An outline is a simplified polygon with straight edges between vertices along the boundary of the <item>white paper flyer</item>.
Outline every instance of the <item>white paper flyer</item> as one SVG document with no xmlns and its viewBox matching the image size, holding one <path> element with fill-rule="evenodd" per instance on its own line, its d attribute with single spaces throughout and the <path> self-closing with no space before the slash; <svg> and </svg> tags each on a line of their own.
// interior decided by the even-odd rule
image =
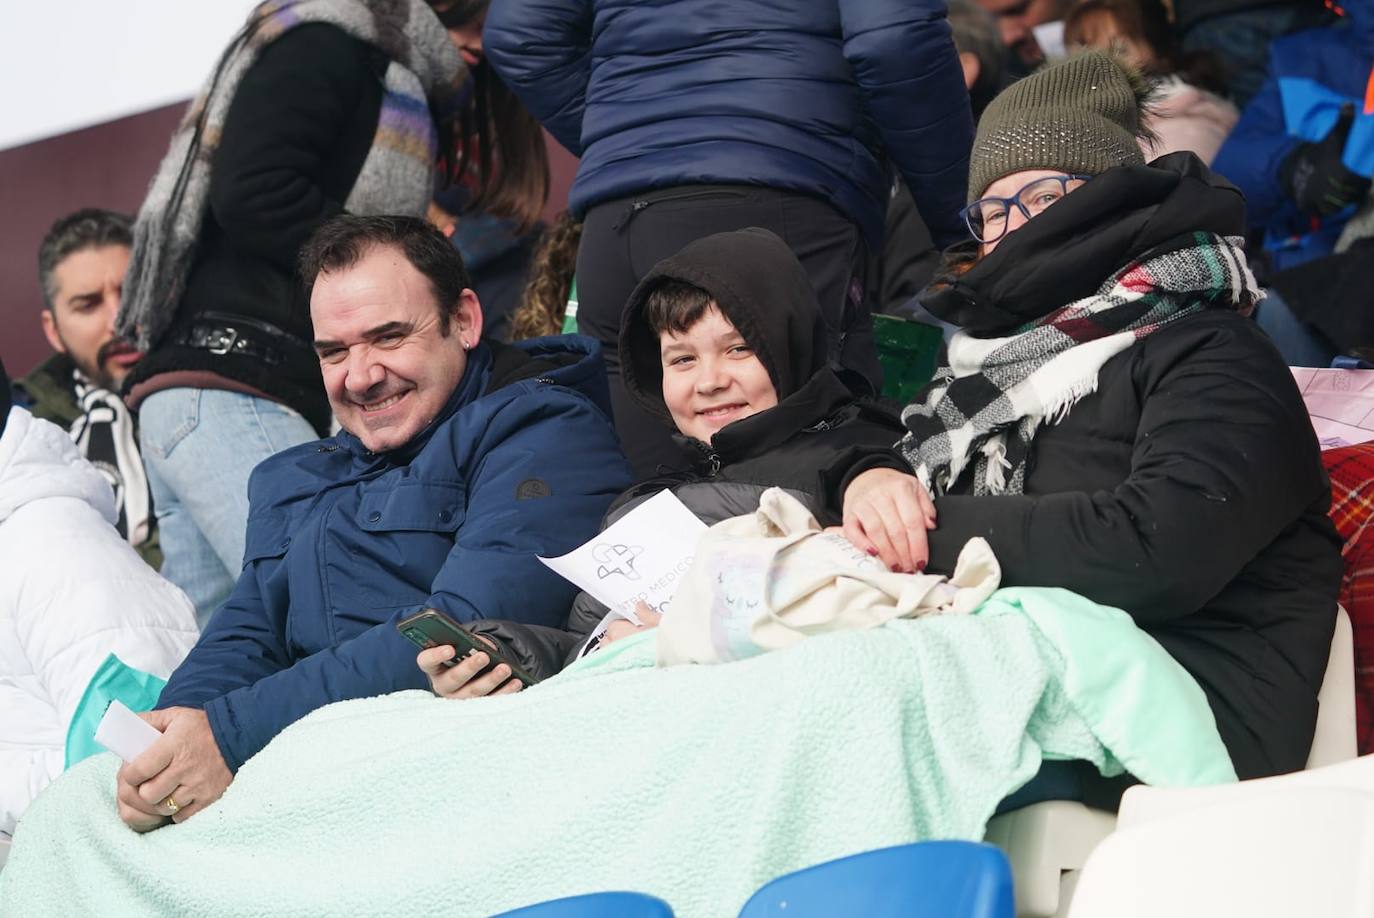
<svg viewBox="0 0 1374 918">
<path fill-rule="evenodd" d="M 634 608 L 640 600 L 659 614 L 666 614 L 675 590 L 692 562 L 698 540 L 707 528 L 671 491 L 665 490 L 646 500 L 588 542 L 566 554 L 555 558 L 540 557 L 541 562 L 611 609 L 609 614 L 597 627 L 586 649 L 593 648 L 609 623 L 620 617 L 639 624 Z"/>
</svg>

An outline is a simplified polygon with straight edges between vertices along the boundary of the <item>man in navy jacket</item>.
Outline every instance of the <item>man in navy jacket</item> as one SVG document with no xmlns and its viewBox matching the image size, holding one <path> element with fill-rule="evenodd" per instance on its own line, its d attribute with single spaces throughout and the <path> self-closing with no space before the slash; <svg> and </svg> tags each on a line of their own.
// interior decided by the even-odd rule
<svg viewBox="0 0 1374 918">
<path fill-rule="evenodd" d="M 416 649 L 396 631 L 396 622 L 419 609 L 436 608 L 462 622 L 497 619 L 560 627 L 576 590 L 536 559 L 566 552 L 594 534 L 610 501 L 630 483 L 609 422 L 603 370 L 595 342 L 581 338 L 537 339 L 514 348 L 480 340 L 483 316 L 460 257 L 441 233 L 415 218 L 342 216 L 323 226 L 302 254 L 302 275 L 310 286 L 315 345 L 332 408 L 344 430 L 334 437 L 286 450 L 261 463 L 252 474 L 245 565 L 234 591 L 164 690 L 157 709 L 144 717 L 165 735 L 119 774 L 119 812 L 139 831 L 186 819 L 219 798 L 243 763 L 295 720 L 330 702 L 428 686 L 415 661 Z"/>
<path fill-rule="evenodd" d="M 816 289 L 828 333 L 829 357 L 877 382 L 879 376 L 862 274 L 867 251 L 880 251 L 894 167 L 900 172 L 938 246 L 967 238 L 959 218 L 974 123 L 943 0 L 506 0 L 492 4 L 483 35 L 484 50 L 497 71 L 560 143 L 582 158 L 568 205 L 585 222 L 577 269 L 580 328 L 606 347 L 618 430 L 637 472 L 648 474 L 677 458 L 662 424 L 639 408 L 620 383 L 616 343 L 621 311 L 638 280 L 655 263 L 705 235 L 759 225 L 778 234 L 797 255 Z"/>
</svg>

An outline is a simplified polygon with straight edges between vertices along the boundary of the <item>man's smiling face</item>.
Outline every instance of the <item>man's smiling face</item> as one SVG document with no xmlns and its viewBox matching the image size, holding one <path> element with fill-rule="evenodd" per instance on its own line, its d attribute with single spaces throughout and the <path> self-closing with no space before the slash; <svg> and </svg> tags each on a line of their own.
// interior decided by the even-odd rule
<svg viewBox="0 0 1374 918">
<path fill-rule="evenodd" d="M 310 299 L 315 342 L 327 394 L 338 422 L 373 452 L 391 451 L 406 444 L 436 418 L 462 378 L 466 365 L 466 349 L 478 341 L 482 323 L 480 305 L 474 292 L 465 289 L 458 304 L 447 304 L 449 320 L 445 321 L 429 280 L 409 262 L 399 247 L 379 245 L 367 252 L 352 266 L 317 276 Z"/>
</svg>

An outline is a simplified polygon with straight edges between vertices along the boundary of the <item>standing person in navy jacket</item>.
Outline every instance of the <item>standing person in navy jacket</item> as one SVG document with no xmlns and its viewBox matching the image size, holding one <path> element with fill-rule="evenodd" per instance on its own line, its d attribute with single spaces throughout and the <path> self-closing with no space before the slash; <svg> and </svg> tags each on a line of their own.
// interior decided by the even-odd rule
<svg viewBox="0 0 1374 918">
<path fill-rule="evenodd" d="M 259 465 L 251 477 L 245 568 L 233 593 L 162 693 L 158 710 L 143 716 L 165 735 L 118 775 L 120 817 L 140 832 L 190 817 L 222 795 L 239 767 L 288 725 L 326 703 L 427 686 L 411 646 L 394 625 L 414 611 L 434 607 L 462 622 L 499 619 L 561 627 L 576 590 L 536 558 L 566 552 L 597 532 L 605 509 L 630 481 L 608 420 L 604 377 L 596 343 L 584 338 L 535 339 L 514 347 L 481 341 L 482 313 L 460 257 L 440 231 L 418 218 L 342 216 L 325 223 L 302 253 L 301 274 L 311 291 L 314 342 L 331 406 L 344 429 L 337 436 L 287 449 Z"/>
<path fill-rule="evenodd" d="M 768 228 L 783 238 L 802 262 L 819 296 L 831 358 L 879 382 L 862 269 L 868 251 L 881 248 L 893 164 L 902 174 L 938 246 L 965 238 L 958 216 L 972 137 L 972 120 L 960 65 L 940 0 L 800 0 L 787 4 L 741 0 L 499 0 L 490 8 L 484 34 L 484 50 L 500 74 L 555 137 L 582 160 L 568 203 L 585 222 L 577 271 L 581 329 L 600 340 L 607 351 L 617 429 L 638 474 L 646 476 L 675 456 L 665 429 L 630 398 L 620 380 L 616 341 L 622 309 L 636 283 L 653 265 L 699 237 L 752 226 Z"/>
</svg>

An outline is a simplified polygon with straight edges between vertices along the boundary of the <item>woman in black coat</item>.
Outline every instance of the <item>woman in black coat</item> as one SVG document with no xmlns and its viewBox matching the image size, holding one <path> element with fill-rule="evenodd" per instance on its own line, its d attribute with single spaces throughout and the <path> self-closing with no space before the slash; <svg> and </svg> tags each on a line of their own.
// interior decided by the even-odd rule
<svg viewBox="0 0 1374 918">
<path fill-rule="evenodd" d="M 1246 778 L 1299 770 L 1308 755 L 1334 622 L 1341 563 L 1337 537 L 1327 517 L 1329 487 L 1302 400 L 1286 365 L 1248 315 L 1260 294 L 1239 250 L 1245 204 L 1239 192 L 1186 152 L 1143 163 L 1135 143 L 1144 92 L 1137 78 L 1105 55 L 1088 53 L 1021 81 L 992 103 L 980 125 L 971 167 L 968 224 L 980 244 L 923 299 L 931 312 L 964 328 L 950 343 L 950 364 L 903 417 L 909 433 L 892 453 L 872 452 L 852 467 L 844 502 L 845 533 L 896 568 L 950 570 L 960 547 L 974 535 L 989 540 L 1002 566 L 1004 585 L 1063 587 L 1127 612 L 1192 674 L 1206 693 L 1239 776 Z M 937 526 L 906 525 L 933 494 Z"/>
<path fill-rule="evenodd" d="M 140 453 L 145 461 L 165 558 L 162 574 L 191 596 L 202 627 L 229 594 L 243 566 L 248 477 L 258 462 L 283 449 L 327 434 L 331 421 L 311 329 L 308 298 L 295 267 L 299 248 L 324 221 L 340 213 L 422 216 L 433 195 L 436 168 L 478 143 L 457 145 L 457 134 L 475 132 L 467 64 L 472 29 L 444 24 L 453 0 L 276 0 L 259 5 L 229 43 L 179 128 L 140 209 L 118 323 L 121 332 L 135 338 L 146 355 L 123 383 L 129 407 L 139 413 Z"/>
</svg>

